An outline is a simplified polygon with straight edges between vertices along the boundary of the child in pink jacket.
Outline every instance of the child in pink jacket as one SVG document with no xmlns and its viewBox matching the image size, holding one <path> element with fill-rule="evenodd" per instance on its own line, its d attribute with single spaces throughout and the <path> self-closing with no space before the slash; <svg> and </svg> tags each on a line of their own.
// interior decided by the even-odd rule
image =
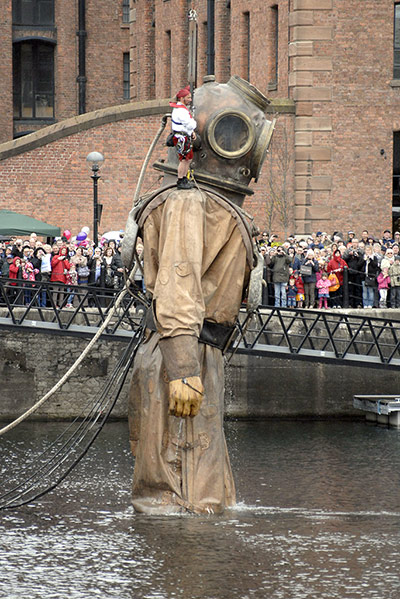
<svg viewBox="0 0 400 599">
<path fill-rule="evenodd" d="M 387 294 L 390 283 L 390 277 L 388 271 L 388 267 L 384 267 L 377 277 L 378 288 L 380 300 L 379 305 L 380 308 L 387 308 Z"/>
<path fill-rule="evenodd" d="M 323 303 L 326 310 L 328 307 L 329 289 L 331 285 L 331 281 L 328 277 L 328 273 L 325 271 L 323 271 L 319 280 L 317 281 L 316 286 L 318 290 L 319 304 L 318 308 L 322 310 Z"/>
</svg>

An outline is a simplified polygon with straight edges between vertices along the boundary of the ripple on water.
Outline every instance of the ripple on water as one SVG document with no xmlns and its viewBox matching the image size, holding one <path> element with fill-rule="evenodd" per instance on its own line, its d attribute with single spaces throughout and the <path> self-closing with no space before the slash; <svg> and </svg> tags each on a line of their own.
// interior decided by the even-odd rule
<svg viewBox="0 0 400 599">
<path fill-rule="evenodd" d="M 126 424 L 110 423 L 87 457 L 56 492 L 42 498 L 33 506 L 2 514 L 0 526 L 0 596 L 9 599 L 116 597 L 120 599 L 311 599 L 393 599 L 400 594 L 398 577 L 400 508 L 397 473 L 400 465 L 399 435 L 386 434 L 362 424 L 286 423 L 228 423 L 228 442 L 233 448 L 233 464 L 240 503 L 222 516 L 150 517 L 135 515 L 129 501 L 132 467 L 131 458 L 125 442 Z M 60 425 L 51 424 L 16 430 L 13 439 L 0 440 L 0 449 L 8 467 L 16 467 L 29 454 L 36 455 L 60 429 Z"/>
</svg>

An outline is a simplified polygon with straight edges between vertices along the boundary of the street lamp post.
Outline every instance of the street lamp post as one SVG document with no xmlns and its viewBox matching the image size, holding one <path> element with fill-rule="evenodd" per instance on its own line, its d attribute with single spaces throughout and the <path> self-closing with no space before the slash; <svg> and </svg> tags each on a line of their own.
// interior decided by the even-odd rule
<svg viewBox="0 0 400 599">
<path fill-rule="evenodd" d="M 93 241 L 96 248 L 98 244 L 98 231 L 99 215 L 98 210 L 99 206 L 98 201 L 98 180 L 100 177 L 99 173 L 100 167 L 104 161 L 104 156 L 100 152 L 94 151 L 87 156 L 86 160 L 88 165 L 92 172 L 91 178 L 93 179 Z"/>
</svg>

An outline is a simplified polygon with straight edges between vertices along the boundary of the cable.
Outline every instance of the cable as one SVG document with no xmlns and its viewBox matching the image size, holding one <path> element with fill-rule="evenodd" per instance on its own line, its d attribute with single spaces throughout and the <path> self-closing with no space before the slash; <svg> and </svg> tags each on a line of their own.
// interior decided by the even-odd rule
<svg viewBox="0 0 400 599">
<path fill-rule="evenodd" d="M 119 306 L 124 296 L 126 290 L 129 290 L 130 285 L 134 282 L 134 275 L 138 267 L 138 260 L 136 266 L 130 271 L 129 275 L 125 280 L 126 287 L 121 290 L 105 320 L 93 338 L 76 361 L 58 382 L 44 396 L 22 415 L 4 427 L 0 429 L 0 435 L 4 434 L 16 426 L 27 418 L 33 413 L 60 388 L 77 368 L 90 351 L 108 325 L 114 313 Z M 146 155 L 145 159 L 142 166 L 135 192 L 133 205 L 135 205 L 138 199 L 147 166 L 155 146 L 164 130 L 170 114 L 168 113 L 163 115 L 161 124 Z"/>
<path fill-rule="evenodd" d="M 68 442 L 72 440 L 85 426 L 87 422 L 96 421 L 104 410 L 104 399 L 107 395 L 109 389 L 113 384 L 117 374 L 123 364 L 126 353 L 125 352 L 116 366 L 108 382 L 100 395 L 99 400 L 94 403 L 89 404 L 90 409 L 87 415 L 83 419 L 82 416 L 83 412 L 77 417 L 58 438 L 39 456 L 38 460 L 41 460 L 46 454 L 50 454 L 53 447 L 58 447 L 58 451 L 54 454 L 49 462 L 53 460 L 66 446 Z M 78 427 L 68 439 L 66 443 L 59 448 L 59 444 L 63 437 L 67 435 L 68 432 L 76 422 L 81 422 Z M 43 469 L 45 465 L 45 463 L 39 470 L 30 475 L 25 481 L 1 497 L 15 491 L 36 476 L 37 472 Z M 31 463 L 24 468 L 30 472 L 32 469 Z"/>
<path fill-rule="evenodd" d="M 85 455 L 99 434 L 108 418 L 117 400 L 142 339 L 144 331 L 143 326 L 132 339 L 114 370 L 102 393 L 102 401 L 97 402 L 96 414 L 93 418 L 93 406 L 84 420 L 57 451 L 44 462 L 26 479 L 0 496 L 0 510 L 17 508 L 32 502 L 56 488 L 68 475 Z M 65 434 L 64 431 L 35 462 L 47 456 Z M 55 480 L 48 482 L 48 477 L 57 472 Z M 85 444 L 78 455 L 76 455 L 76 447 Z M 31 470 L 33 465 L 29 464 L 25 470 Z"/>
<path fill-rule="evenodd" d="M 78 418 L 41 454 L 40 458 L 45 457 L 46 461 L 23 481 L 0 496 L 0 510 L 15 508 L 32 502 L 55 488 L 71 471 L 83 457 L 94 442 L 103 427 L 117 400 L 144 334 L 143 319 L 141 324 L 115 368 L 99 399 L 90 405 L 89 412 L 80 423 L 78 427 L 54 453 L 50 455 L 53 450 L 78 420 Z M 147 298 L 131 291 L 130 287 L 134 280 L 134 276 L 140 263 L 136 253 L 136 263 L 127 277 L 125 272 L 125 286 L 117 296 L 106 318 L 97 332 L 79 357 L 52 389 L 48 392 L 28 410 L 18 418 L 0 430 L 0 435 L 4 434 L 26 419 L 59 389 L 79 366 L 107 327 L 114 314 L 118 309 L 127 291 L 148 307 Z M 38 492 L 34 490 L 62 466 L 75 450 L 85 439 L 87 435 L 97 424 L 100 419 L 100 424 L 82 450 L 69 466 L 52 482 Z M 147 166 L 155 146 L 165 128 L 169 114 L 165 114 L 162 118 L 162 123 L 146 155 L 139 177 L 134 197 L 134 205 L 138 200 L 141 188 Z M 31 471 L 32 466 L 28 465 L 25 469 Z"/>
<path fill-rule="evenodd" d="M 118 295 L 115 302 L 103 323 L 79 357 L 63 376 L 44 396 L 22 415 L 1 429 L 0 430 L 0 435 L 4 434 L 16 426 L 27 418 L 33 413 L 59 389 L 68 379 L 81 363 L 90 351 L 108 325 L 116 310 L 119 306 L 125 294 L 125 289 L 122 289 Z M 127 279 L 130 283 L 130 275 Z"/>
</svg>

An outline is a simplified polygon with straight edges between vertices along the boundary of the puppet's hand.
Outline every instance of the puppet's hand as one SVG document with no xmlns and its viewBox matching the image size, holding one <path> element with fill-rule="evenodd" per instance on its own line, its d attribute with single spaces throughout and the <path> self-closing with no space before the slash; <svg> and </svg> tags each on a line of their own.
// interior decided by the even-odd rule
<svg viewBox="0 0 400 599">
<path fill-rule="evenodd" d="M 178 417 L 193 417 L 197 415 L 204 397 L 204 389 L 200 377 L 196 376 L 184 378 L 174 380 L 169 383 L 169 413 Z"/>
</svg>

